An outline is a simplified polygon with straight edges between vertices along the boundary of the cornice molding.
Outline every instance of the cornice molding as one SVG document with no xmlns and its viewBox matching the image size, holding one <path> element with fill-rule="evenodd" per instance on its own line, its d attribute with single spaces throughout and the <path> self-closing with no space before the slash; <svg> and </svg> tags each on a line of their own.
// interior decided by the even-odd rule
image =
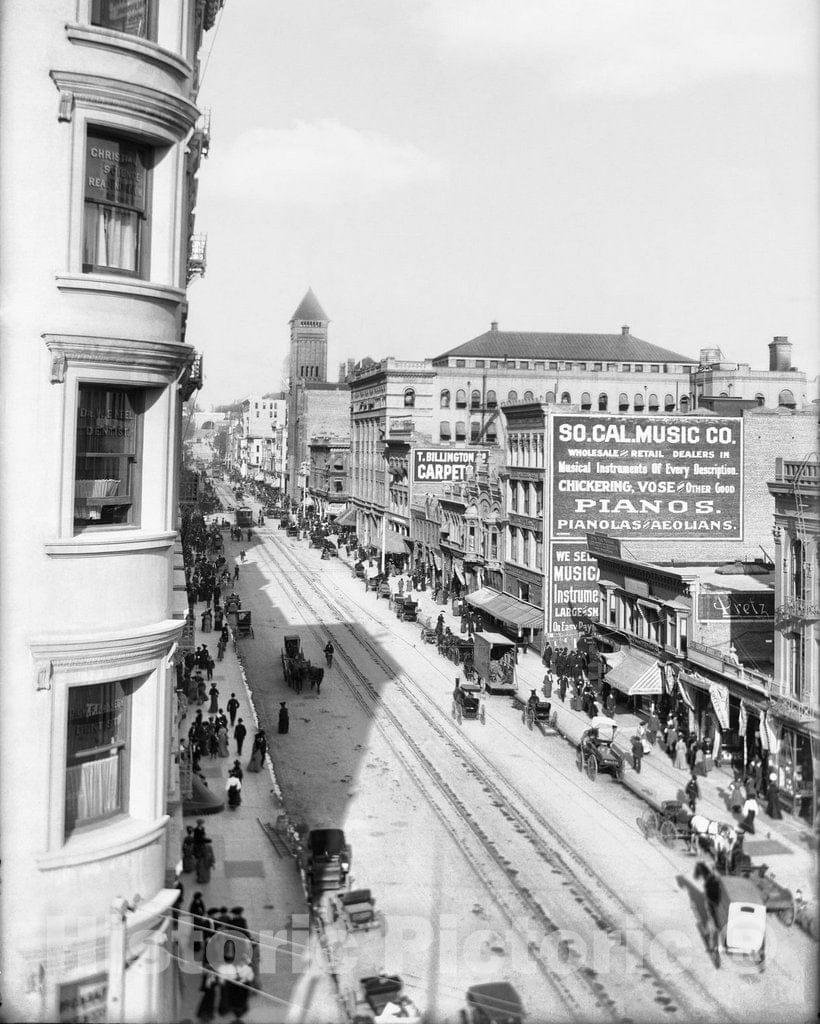
<svg viewBox="0 0 820 1024">
<path fill-rule="evenodd" d="M 75 671 L 80 669 L 122 666 L 135 662 L 158 660 L 167 655 L 171 645 L 179 640 L 185 623 L 177 619 L 170 619 L 134 630 L 82 635 L 43 635 L 30 638 L 29 645 L 36 671 L 36 690 L 50 690 L 54 671 Z"/>
<path fill-rule="evenodd" d="M 36 867 L 41 871 L 72 867 L 133 854 L 140 849 L 162 840 L 167 830 L 170 819 L 167 814 L 155 820 L 147 822 L 128 818 L 106 827 L 95 829 L 84 835 L 71 838 L 66 845 L 54 853 L 46 854 L 35 858 Z"/>
<path fill-rule="evenodd" d="M 49 75 L 60 93 L 58 120 L 71 121 L 74 109 L 79 106 L 97 109 L 106 109 L 118 114 L 141 119 L 148 122 L 163 133 L 180 142 L 193 128 L 200 115 L 198 108 L 192 103 L 178 95 L 135 83 L 126 83 L 118 79 L 70 71 L 52 70 Z"/>
<path fill-rule="evenodd" d="M 73 43 L 85 44 L 118 51 L 137 58 L 146 60 L 165 68 L 174 74 L 189 78 L 193 76 L 193 67 L 177 53 L 148 40 L 103 27 L 76 23 L 70 23 L 65 26 L 67 38 Z"/>
<path fill-rule="evenodd" d="M 193 364 L 196 354 L 194 347 L 184 344 L 76 335 L 42 334 L 43 339 L 52 355 L 51 383 L 64 383 L 69 362 L 84 366 L 116 366 L 153 371 L 162 375 L 170 382 L 176 379 L 182 370 Z"/>
</svg>

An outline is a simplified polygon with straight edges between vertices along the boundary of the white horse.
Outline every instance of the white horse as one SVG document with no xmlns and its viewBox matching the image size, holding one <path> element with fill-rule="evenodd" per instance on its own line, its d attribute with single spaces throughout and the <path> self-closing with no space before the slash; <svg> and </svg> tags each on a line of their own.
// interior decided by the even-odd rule
<svg viewBox="0 0 820 1024">
<path fill-rule="evenodd" d="M 736 839 L 735 831 L 730 824 L 711 819 L 701 814 L 695 813 L 689 820 L 689 851 L 696 855 L 700 847 L 705 845 L 709 847 L 713 855 L 717 857 L 719 848 L 723 853 L 730 853 Z"/>
</svg>

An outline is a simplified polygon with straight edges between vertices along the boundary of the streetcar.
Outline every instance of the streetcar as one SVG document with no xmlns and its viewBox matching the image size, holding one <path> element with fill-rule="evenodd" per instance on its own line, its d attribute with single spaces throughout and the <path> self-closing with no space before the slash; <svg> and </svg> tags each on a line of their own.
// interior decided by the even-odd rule
<svg viewBox="0 0 820 1024">
<path fill-rule="evenodd" d="M 252 527 L 254 524 L 253 510 L 246 506 L 241 506 L 235 510 L 235 524 L 239 527 Z"/>
</svg>

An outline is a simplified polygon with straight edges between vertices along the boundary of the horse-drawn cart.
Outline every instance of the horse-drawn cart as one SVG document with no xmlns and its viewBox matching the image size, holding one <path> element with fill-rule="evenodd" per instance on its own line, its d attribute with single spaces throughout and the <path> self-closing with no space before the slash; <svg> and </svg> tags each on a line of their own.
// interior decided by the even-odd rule
<svg viewBox="0 0 820 1024">
<path fill-rule="evenodd" d="M 522 712 L 522 722 L 531 730 L 537 727 L 543 735 L 557 735 L 557 711 L 552 710 L 551 702 L 537 697 L 534 690 L 532 695 L 526 700 L 516 694 L 513 699 L 513 707 Z"/>
<path fill-rule="evenodd" d="M 475 646 L 474 661 L 477 674 L 483 681 L 488 693 L 500 693 L 515 696 L 517 690 L 515 668 L 515 642 L 500 634 L 484 630 L 475 634 L 474 639 Z"/>
<path fill-rule="evenodd" d="M 236 624 L 235 628 L 237 636 L 241 638 L 249 637 L 254 639 L 254 632 L 252 624 L 252 613 L 250 610 L 244 611 L 239 610 L 236 614 Z"/>
<path fill-rule="evenodd" d="M 622 755 L 613 745 L 613 739 L 602 734 L 600 729 L 594 728 L 585 731 L 582 735 L 576 755 L 576 765 L 579 771 L 585 772 L 590 780 L 594 782 L 600 772 L 610 773 L 617 781 L 621 781 L 624 774 L 625 763 Z"/>
<path fill-rule="evenodd" d="M 304 682 L 309 679 L 311 664 L 304 656 L 301 650 L 301 638 L 296 635 L 286 635 L 284 639 L 281 656 L 284 678 L 288 686 L 297 692 L 301 692 Z"/>
</svg>

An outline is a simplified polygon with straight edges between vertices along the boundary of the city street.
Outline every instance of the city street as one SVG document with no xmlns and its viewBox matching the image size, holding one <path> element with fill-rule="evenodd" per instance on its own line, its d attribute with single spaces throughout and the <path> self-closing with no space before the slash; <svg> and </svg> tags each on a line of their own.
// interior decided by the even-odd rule
<svg viewBox="0 0 820 1024">
<path fill-rule="evenodd" d="M 701 931 L 702 891 L 693 878 L 694 858 L 681 846 L 671 849 L 646 842 L 637 824 L 643 804 L 605 775 L 594 784 L 576 771 L 574 748 L 562 739 L 525 730 L 508 697 L 488 696 L 486 721 L 454 721 L 451 712 L 454 667 L 419 639 L 419 626 L 398 622 L 388 603 L 367 592 L 342 560 L 321 561 L 318 551 L 284 535 L 275 521 L 257 530 L 239 579 L 243 606 L 253 611 L 256 639 L 241 641 L 241 652 L 271 744 L 271 756 L 291 819 L 307 826 L 342 826 L 353 849 L 352 886 L 371 888 L 386 922 L 385 930 L 335 951 L 342 988 L 381 968 L 401 974 L 411 995 L 432 1020 L 456 1020 L 467 987 L 477 981 L 511 980 L 535 1020 L 657 1020 L 662 1011 L 683 1021 L 717 1015 L 726 1020 L 797 1020 L 812 1001 L 815 947 L 801 930 L 785 928 L 769 915 L 765 971 L 724 958 L 719 974 L 707 953 Z M 305 655 L 318 665 L 329 637 L 337 653 L 318 694 L 308 689 L 298 695 L 284 683 L 280 657 L 283 635 L 299 634 Z M 274 724 L 281 700 L 287 701 L 291 724 L 288 736 L 277 736 Z"/>
</svg>

